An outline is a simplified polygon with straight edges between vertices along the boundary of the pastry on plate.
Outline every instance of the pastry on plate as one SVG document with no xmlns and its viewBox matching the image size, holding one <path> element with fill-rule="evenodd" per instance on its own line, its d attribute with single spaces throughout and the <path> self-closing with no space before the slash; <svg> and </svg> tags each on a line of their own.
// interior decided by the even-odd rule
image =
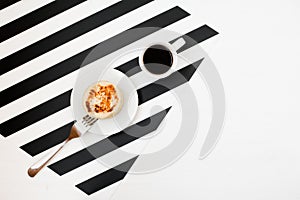
<svg viewBox="0 0 300 200">
<path fill-rule="evenodd" d="M 84 105 L 83 105 L 87 113 L 91 116 L 99 119 L 103 119 L 111 117 L 117 114 L 121 109 L 123 102 L 123 100 L 122 95 L 120 91 L 114 84 L 107 81 L 100 81 L 90 86 L 86 91 L 84 95 Z"/>
</svg>

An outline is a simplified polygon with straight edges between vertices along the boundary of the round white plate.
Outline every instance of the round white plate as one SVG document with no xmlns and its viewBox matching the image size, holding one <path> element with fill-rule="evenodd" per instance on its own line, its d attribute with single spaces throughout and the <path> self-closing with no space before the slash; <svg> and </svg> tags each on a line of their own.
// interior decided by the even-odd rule
<svg viewBox="0 0 300 200">
<path fill-rule="evenodd" d="M 74 114 L 75 120 L 81 120 L 83 116 L 87 114 L 84 108 L 84 103 L 83 97 L 86 90 L 89 86 L 101 80 L 105 80 L 110 82 L 114 84 L 118 87 L 122 94 L 123 98 L 123 105 L 119 113 L 114 116 L 110 118 L 104 119 L 99 119 L 93 127 L 89 131 L 89 132 L 102 135 L 108 135 L 116 132 L 122 130 L 127 127 L 134 118 L 138 108 L 138 97 L 136 89 L 134 85 L 126 75 L 119 71 L 114 69 L 110 69 L 106 71 L 102 70 L 100 66 L 96 63 L 85 68 L 80 69 L 80 71 L 73 89 L 71 97 L 71 104 Z"/>
</svg>

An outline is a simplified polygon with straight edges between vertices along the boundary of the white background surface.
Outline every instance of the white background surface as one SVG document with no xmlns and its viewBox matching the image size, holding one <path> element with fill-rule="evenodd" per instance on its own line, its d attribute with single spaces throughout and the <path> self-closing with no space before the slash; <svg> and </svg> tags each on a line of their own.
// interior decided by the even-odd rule
<svg viewBox="0 0 300 200">
<path fill-rule="evenodd" d="M 157 173 L 139 176 L 129 175 L 114 191 L 113 199 L 199 199 L 213 200 L 220 199 L 260 199 L 264 200 L 286 199 L 293 200 L 300 199 L 300 145 L 299 118 L 300 108 L 298 104 L 300 100 L 299 89 L 300 81 L 299 77 L 300 27 L 300 2 L 295 0 L 260 0 L 244 1 L 233 0 L 223 1 L 209 0 L 194 1 L 190 0 L 176 1 L 157 0 L 139 20 L 143 20 L 161 10 L 165 10 L 177 4 L 192 14 L 192 20 L 185 20 L 179 23 L 177 31 L 188 32 L 191 23 L 195 28 L 203 24 L 207 24 L 219 32 L 219 35 L 202 44 L 216 65 L 222 78 L 226 92 L 227 104 L 226 120 L 222 137 L 214 151 L 204 160 L 197 160 L 204 135 L 200 134 L 190 149 L 177 163 L 166 169 Z M 67 197 L 71 199 L 108 199 L 103 192 L 93 194 L 89 197 L 74 187 L 74 183 L 78 183 L 100 172 L 88 169 L 99 167 L 96 161 L 63 177 L 58 176 L 48 169 L 35 179 L 30 179 L 26 174 L 27 169 L 35 160 L 17 147 L 39 136 L 38 133 L 53 125 L 53 129 L 61 125 L 55 118 L 62 116 L 64 122 L 72 120 L 70 112 L 66 110 L 23 130 L 9 138 L 0 138 L 0 156 L 2 161 L 0 167 L 0 197 L 5 200 L 18 199 L 49 199 Z M 26 33 L 0 44 L 1 58 L 14 48 L 13 44 L 23 45 L 28 41 L 34 41 L 35 36 L 44 35 L 46 26 L 42 26 L 41 30 L 34 35 Z M 48 63 L 52 56 L 68 56 L 58 53 L 67 49 L 78 51 L 73 47 L 92 44 L 82 39 L 72 42 L 64 47 L 55 50 L 49 54 L 36 59 L 36 63 Z M 14 112 L 7 112 L 13 106 L 8 106 L 1 109 L 0 122 L 19 113 L 17 108 Z M 0 79 L 2 89 L 10 85 L 10 78 L 17 76 L 18 70 Z M 209 113 L 209 102 L 203 90 L 203 102 L 200 106 L 201 111 Z M 30 74 L 35 72 L 39 68 L 33 63 L 22 68 Z M 109 24 L 112 30 L 117 31 L 125 29 L 118 22 Z M 64 89 L 72 86 L 74 77 L 64 78 Z M 75 141 L 65 150 L 66 154 L 75 150 L 80 143 Z M 91 10 L 94 5 L 89 2 L 81 10 L 83 14 L 85 10 Z M 204 133 L 209 120 L 202 116 L 204 122 L 201 129 Z M 10 8 L 10 12 L 18 13 L 18 4 Z M 109 36 L 108 29 L 101 28 L 103 35 Z M 136 19 L 136 15 L 127 15 L 127 19 Z M 19 102 L 27 103 L 31 104 L 25 98 Z M 0 11 L 0 17 L 4 16 L 6 11 Z M 31 98 L 39 98 L 32 94 Z M 63 151 L 60 156 L 66 156 Z M 27 38 L 26 42 L 21 38 Z"/>
</svg>

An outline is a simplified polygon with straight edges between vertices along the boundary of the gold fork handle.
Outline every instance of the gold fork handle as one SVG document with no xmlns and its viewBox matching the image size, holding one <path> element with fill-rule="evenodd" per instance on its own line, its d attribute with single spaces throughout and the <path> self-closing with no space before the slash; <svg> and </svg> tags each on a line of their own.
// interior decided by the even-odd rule
<svg viewBox="0 0 300 200">
<path fill-rule="evenodd" d="M 53 158 L 64 146 L 68 141 L 70 141 L 69 137 L 68 139 L 67 139 L 60 145 L 58 147 L 54 152 L 55 153 L 50 153 L 34 164 L 28 169 L 28 175 L 31 177 L 33 177 L 43 169 Z"/>
<path fill-rule="evenodd" d="M 44 157 L 36 163 L 31 166 L 28 170 L 28 175 L 31 177 L 33 177 L 43 169 L 53 158 L 65 145 L 67 143 L 71 140 L 75 138 L 76 138 L 80 137 L 80 133 L 75 126 L 76 125 L 73 125 L 70 131 L 68 138 L 59 146 L 58 146 L 56 150 L 53 151 L 55 152 Z"/>
</svg>

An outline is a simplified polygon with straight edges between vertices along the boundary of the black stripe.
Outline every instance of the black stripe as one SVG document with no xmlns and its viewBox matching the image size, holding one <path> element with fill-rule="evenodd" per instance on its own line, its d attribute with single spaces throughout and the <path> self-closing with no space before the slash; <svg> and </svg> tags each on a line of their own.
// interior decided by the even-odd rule
<svg viewBox="0 0 300 200">
<path fill-rule="evenodd" d="M 0 3 L 0 10 L 12 5 L 20 1 L 21 0 L 2 0 Z"/>
<path fill-rule="evenodd" d="M 147 29 L 138 35 L 132 36 L 133 35 L 128 36 L 125 31 L 82 52 L 43 71 L 23 81 L 4 90 L 0 94 L 0 108 L 7 104 L 47 84 L 76 70 L 81 66 L 84 60 L 86 65 L 125 46 L 150 34 L 154 32 L 157 29 Z M 131 28 L 132 29 L 136 28 L 149 27 L 159 27 L 163 28 L 171 24 L 188 16 L 189 14 L 177 6 L 148 20 L 138 25 Z M 101 52 L 97 52 L 98 54 L 93 56 L 89 56 L 86 60 L 87 55 L 96 47 L 102 50 Z"/>
<path fill-rule="evenodd" d="M 200 60 L 177 71 L 173 73 L 167 77 L 160 79 L 144 87 L 137 90 L 138 95 L 139 99 L 139 105 L 156 97 L 183 84 L 189 81 L 192 76 L 203 60 L 204 58 Z"/>
<path fill-rule="evenodd" d="M 59 111 L 70 105 L 70 99 L 71 91 L 68 91 L 50 100 L 31 109 L 27 111 L 0 124 L 0 134 L 5 137 L 9 136 L 14 133 L 30 125 Z"/>
<path fill-rule="evenodd" d="M 200 43 L 218 34 L 218 32 L 211 28 L 207 25 L 204 25 L 190 32 L 182 37 L 183 38 L 184 38 L 186 42 L 184 46 L 177 50 L 177 54 L 178 53 L 182 52 L 198 43 Z M 181 38 L 179 37 L 169 42 L 172 43 L 178 39 Z"/>
<path fill-rule="evenodd" d="M 53 171 L 60 175 L 62 175 L 73 170 L 106 154 L 133 141 L 146 135 L 147 134 L 156 130 L 168 112 L 170 108 L 164 110 L 129 127 L 96 143 L 69 156 L 49 166 Z"/>
<path fill-rule="evenodd" d="M 47 150 L 56 145 L 59 144 L 65 140 L 69 135 L 69 133 L 73 124 L 75 123 L 71 122 L 45 135 L 20 147 L 23 150 L 32 156 L 34 156 L 42 152 Z"/>
<path fill-rule="evenodd" d="M 138 58 L 135 58 L 115 68 L 116 69 L 125 74 L 129 77 L 141 71 L 141 67 L 140 69 Z"/>
<path fill-rule="evenodd" d="M 113 168 L 106 171 L 87 180 L 75 186 L 78 188 L 88 195 L 90 195 L 106 187 L 124 179 L 130 169 L 138 157 L 139 156 L 137 156 Z"/>
<path fill-rule="evenodd" d="M 42 137 L 27 144 L 21 147 L 24 150 L 28 153 L 33 156 L 38 154 L 60 143 L 63 140 L 59 137 L 56 136 L 60 134 L 65 136 L 65 132 L 70 130 L 69 128 L 69 130 L 62 128 L 64 129 L 59 129 L 53 132 L 47 134 L 47 137 Z M 138 73 L 140 68 L 138 65 L 138 61 L 137 58 L 136 58 L 132 60 L 124 64 L 123 64 L 116 68 L 129 76 L 133 75 L 138 69 Z M 186 34 L 191 37 L 191 33 L 199 33 L 193 35 L 193 39 L 196 41 L 200 42 L 202 41 L 198 39 L 201 37 L 201 33 L 203 29 L 201 27 Z M 47 147 L 40 146 L 40 144 L 45 144 L 48 142 L 46 141 L 51 141 L 47 146 L 46 144 Z M 69 98 L 71 97 L 67 97 L 65 98 Z"/>
<path fill-rule="evenodd" d="M 43 39 L 20 50 L 0 60 L 0 75 L 1 75 L 29 61 L 71 40 L 96 28 L 117 18 L 135 9 L 148 3 L 153 0 L 130 0 L 132 1 L 124 0 L 126 1 L 121 1 L 82 20 L 53 34 Z"/>
<path fill-rule="evenodd" d="M 71 0 L 73 1 L 65 0 L 56 0 L 32 12 L 5 25 L 1 27 L 0 28 L 0 42 L 2 42 L 28 29 L 44 21 L 77 5 L 87 0 Z"/>
<path fill-rule="evenodd" d="M 198 43 L 200 43 L 218 34 L 218 33 L 207 25 L 204 25 L 182 36 L 185 40 L 186 44 L 180 48 L 176 53 L 180 53 L 189 48 L 190 48 Z M 135 58 L 116 68 L 118 70 L 122 72 L 128 76 L 129 77 L 141 71 L 142 70 L 139 65 L 138 58 Z M 179 37 L 169 42 L 171 43 L 171 44 L 181 37 Z M 189 40 L 193 39 L 192 40 L 192 41 Z"/>
</svg>

